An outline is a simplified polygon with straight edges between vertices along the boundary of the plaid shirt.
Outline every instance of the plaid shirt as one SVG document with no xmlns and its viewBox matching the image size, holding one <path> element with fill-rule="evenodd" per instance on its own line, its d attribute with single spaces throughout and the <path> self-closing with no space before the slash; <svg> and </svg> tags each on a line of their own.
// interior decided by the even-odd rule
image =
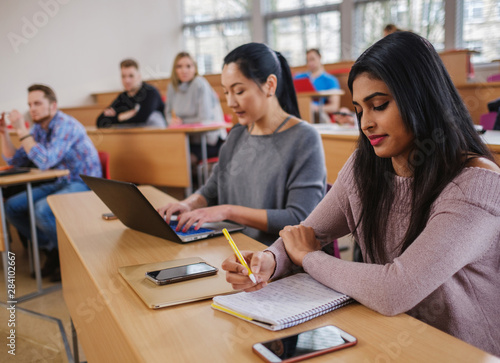
<svg viewBox="0 0 500 363">
<path fill-rule="evenodd" d="M 37 144 L 27 154 L 22 146 L 18 149 L 12 158 L 5 158 L 9 165 L 24 166 L 34 163 L 36 167 L 42 170 L 53 169 L 68 169 L 70 174 L 61 178 L 71 181 L 81 181 L 79 174 L 101 177 L 102 171 L 100 162 L 97 151 L 87 134 L 85 129 L 82 124 L 72 117 L 58 110 L 54 117 L 50 122 L 47 130 L 43 129 L 40 125 L 36 124 L 32 128 L 31 132 Z"/>
</svg>

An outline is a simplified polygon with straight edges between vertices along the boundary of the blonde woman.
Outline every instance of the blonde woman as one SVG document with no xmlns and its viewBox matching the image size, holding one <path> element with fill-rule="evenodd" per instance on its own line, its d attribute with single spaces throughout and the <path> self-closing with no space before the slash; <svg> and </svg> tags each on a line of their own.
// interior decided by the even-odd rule
<svg viewBox="0 0 500 363">
<path fill-rule="evenodd" d="M 180 52 L 174 59 L 170 82 L 167 90 L 166 117 L 169 125 L 221 122 L 223 121 L 223 113 L 217 95 L 208 82 L 203 77 L 199 76 L 196 63 L 189 53 L 185 52 Z M 207 133 L 207 152 L 209 158 L 217 156 L 219 149 L 223 142 L 226 136 L 225 130 Z M 191 161 L 195 163 L 201 159 L 201 142 L 199 136 L 193 134 L 190 138 L 191 142 L 191 153 L 195 158 Z"/>
</svg>

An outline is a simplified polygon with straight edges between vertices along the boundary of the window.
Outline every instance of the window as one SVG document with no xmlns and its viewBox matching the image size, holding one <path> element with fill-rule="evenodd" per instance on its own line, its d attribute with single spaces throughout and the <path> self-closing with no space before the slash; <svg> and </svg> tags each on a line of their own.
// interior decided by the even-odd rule
<svg viewBox="0 0 500 363">
<path fill-rule="evenodd" d="M 355 11 L 355 23 L 353 55 L 355 57 L 359 56 L 364 50 L 377 41 L 383 36 L 383 28 L 388 24 L 394 24 L 399 28 L 405 30 L 410 30 L 418 34 L 427 38 L 439 52 L 444 49 L 444 0 L 417 0 L 413 1 L 405 0 L 380 0 L 378 1 L 361 1 L 356 4 Z"/>
<path fill-rule="evenodd" d="M 227 0 L 223 1 L 213 0 L 183 0 L 184 21 L 183 30 L 184 42 L 186 50 L 193 55 L 198 64 L 198 69 L 200 74 L 220 73 L 224 56 L 231 50 L 240 45 L 251 41 L 250 22 L 250 4 L 251 0 Z"/>
<path fill-rule="evenodd" d="M 342 3 L 342 0 L 265 0 L 265 7 L 267 12 L 279 12 L 283 11 L 299 9 L 309 7 L 313 7 L 332 4 L 338 4 Z"/>
<path fill-rule="evenodd" d="M 292 67 L 305 64 L 306 50 L 312 48 L 320 48 L 323 63 L 332 63 L 340 60 L 340 19 L 339 4 L 342 0 L 295 0 L 291 1 L 279 0 L 265 0 L 265 17 L 267 24 L 267 41 L 270 47 L 281 52 Z"/>
<path fill-rule="evenodd" d="M 474 0 L 464 0 L 463 23 L 463 42 L 462 47 L 478 51 L 480 53 L 472 55 L 472 61 L 475 63 L 491 62 L 492 60 L 500 58 L 500 24 L 499 20 L 500 0 L 486 0 L 482 1 Z"/>
<path fill-rule="evenodd" d="M 483 0 L 476 0 L 468 1 L 466 0 L 464 3 L 464 21 L 468 23 L 472 23 L 476 22 L 478 23 L 483 22 L 483 6 L 484 8 Z"/>
<path fill-rule="evenodd" d="M 385 25 L 392 23 L 404 30 L 410 30 L 429 39 L 437 51 L 444 51 L 445 37 L 445 10 L 444 3 L 452 0 L 186 0 L 182 0 L 184 13 L 183 32 L 185 48 L 197 59 L 200 73 L 220 73 L 223 57 L 230 51 L 239 45 L 252 41 L 264 41 L 286 57 L 291 66 L 305 65 L 305 50 L 312 48 L 319 48 L 322 54 L 324 63 L 338 62 L 342 59 L 355 59 L 367 48 L 382 37 Z M 479 52 L 472 57 L 473 63 L 488 62 L 500 58 L 500 0 L 458 0 L 452 3 L 460 17 L 455 25 L 458 32 L 451 38 L 455 44 L 455 48 L 469 48 Z M 341 22 L 352 15 L 352 30 L 348 22 Z M 252 40 L 252 34 L 258 38 Z"/>
</svg>

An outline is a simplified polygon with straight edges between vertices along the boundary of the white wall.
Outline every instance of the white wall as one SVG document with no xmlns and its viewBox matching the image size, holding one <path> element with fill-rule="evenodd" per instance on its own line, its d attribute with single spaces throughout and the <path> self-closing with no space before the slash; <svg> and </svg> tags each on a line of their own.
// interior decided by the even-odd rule
<svg viewBox="0 0 500 363">
<path fill-rule="evenodd" d="M 178 51 L 182 50 L 181 11 L 180 0 L 105 0 L 0 0 L 0 111 L 10 111 L 13 107 L 26 112 L 27 87 L 34 83 L 44 83 L 52 86 L 57 94 L 60 108 L 93 103 L 90 93 L 118 90 L 122 89 L 119 71 L 119 62 L 126 57 L 133 57 L 139 62 L 144 79 L 169 77 L 173 59 Z"/>
</svg>

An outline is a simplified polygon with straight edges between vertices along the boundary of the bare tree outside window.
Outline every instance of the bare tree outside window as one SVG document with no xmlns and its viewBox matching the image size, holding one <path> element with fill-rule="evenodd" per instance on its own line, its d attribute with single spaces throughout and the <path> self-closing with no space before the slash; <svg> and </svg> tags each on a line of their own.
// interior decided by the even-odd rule
<svg viewBox="0 0 500 363">
<path fill-rule="evenodd" d="M 250 20 L 251 4 L 251 0 L 184 0 L 184 18 L 183 33 L 186 50 L 191 53 L 198 63 L 198 69 L 200 74 L 220 73 L 222 65 L 223 58 L 226 54 L 237 46 L 251 41 Z"/>
<path fill-rule="evenodd" d="M 480 52 L 473 55 L 472 60 L 475 63 L 483 63 L 492 61 L 500 58 L 500 0 L 464 0 L 463 19 L 463 42 L 462 47 Z"/>
<path fill-rule="evenodd" d="M 359 56 L 364 50 L 377 41 L 383 36 L 383 29 L 386 24 L 394 24 L 399 28 L 403 30 L 410 30 L 428 39 L 439 52 L 444 49 L 444 0 L 383 0 L 357 4 L 355 10 L 355 27 L 354 31 L 355 37 L 354 56 Z"/>
</svg>

